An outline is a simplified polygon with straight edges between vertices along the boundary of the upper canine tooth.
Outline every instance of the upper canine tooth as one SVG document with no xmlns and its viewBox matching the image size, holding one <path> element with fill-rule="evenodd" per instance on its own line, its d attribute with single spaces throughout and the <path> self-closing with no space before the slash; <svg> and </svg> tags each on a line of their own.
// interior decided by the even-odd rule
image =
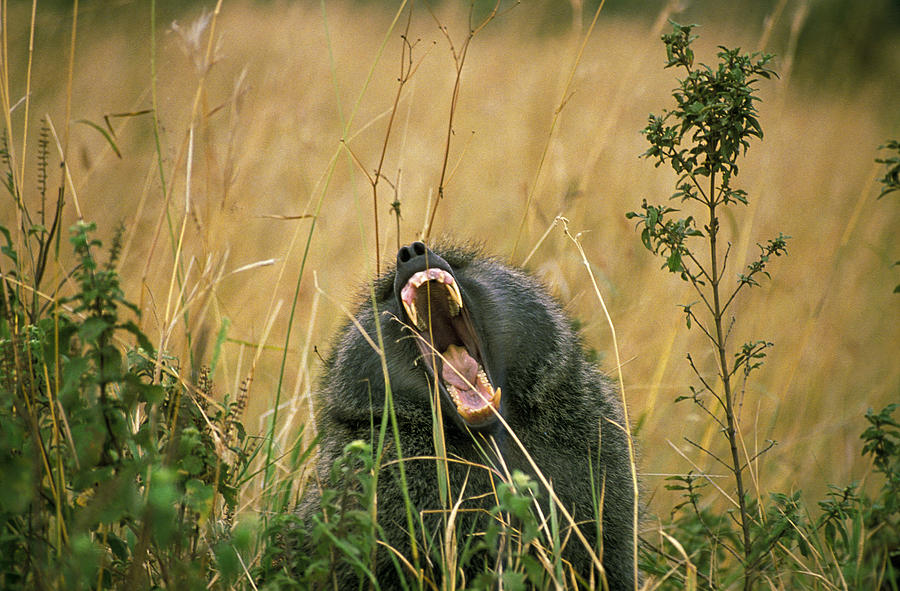
<svg viewBox="0 0 900 591">
<path fill-rule="evenodd" d="M 414 326 L 418 326 L 418 317 L 415 305 L 411 305 L 404 301 L 403 306 L 407 313 L 411 321 Z"/>
<path fill-rule="evenodd" d="M 446 283 L 447 288 L 451 295 L 453 300 L 460 310 L 463 308 L 463 303 L 460 291 L 458 286 L 455 281 L 451 278 L 450 282 Z"/>
</svg>

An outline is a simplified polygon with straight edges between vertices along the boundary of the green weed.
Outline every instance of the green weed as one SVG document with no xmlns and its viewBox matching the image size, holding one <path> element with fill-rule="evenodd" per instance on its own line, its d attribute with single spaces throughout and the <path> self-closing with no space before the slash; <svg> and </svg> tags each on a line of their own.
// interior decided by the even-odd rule
<svg viewBox="0 0 900 591">
<path fill-rule="evenodd" d="M 749 194 L 732 185 L 739 172 L 738 159 L 748 151 L 751 139 L 764 137 L 757 110 L 757 82 L 775 75 L 768 67 L 771 55 L 749 54 L 721 47 L 716 68 L 694 62 L 692 26 L 673 25 L 673 33 L 663 35 L 668 66 L 682 69 L 683 76 L 673 94 L 676 106 L 661 116 L 651 115 L 644 133 L 651 146 L 642 156 L 670 166 L 679 177 L 671 200 L 680 201 L 688 211 L 698 211 L 697 217 L 684 214 L 672 206 L 643 203 L 641 212 L 628 212 L 625 217 L 637 220 L 644 247 L 664 259 L 663 268 L 690 284 L 698 301 L 681 305 L 687 329 L 699 329 L 713 349 L 714 369 L 705 369 L 690 352 L 686 358 L 699 384 L 675 401 L 692 401 L 724 437 L 727 453 L 689 439 L 685 440 L 728 474 L 732 486 L 721 486 L 713 473 L 695 472 L 669 477 L 667 489 L 678 493 L 683 500 L 674 506 L 669 521 L 662 524 L 658 541 L 644 544 L 644 570 L 659 577 L 662 589 L 695 586 L 711 589 L 775 587 L 786 588 L 896 588 L 897 500 L 897 423 L 890 417 L 897 404 L 866 416 L 871 425 L 863 434 L 863 454 L 874 455 L 875 470 L 887 480 L 876 500 L 859 495 L 856 484 L 830 490 L 816 518 L 806 509 L 800 491 L 763 493 L 747 482 L 759 482 L 759 458 L 775 445 L 773 441 L 751 456 L 743 437 L 741 413 L 749 376 L 762 366 L 773 343 L 760 338 L 735 346 L 728 341 L 737 320 L 729 308 L 743 288 L 758 286 L 773 259 L 786 253 L 788 237 L 781 234 L 759 246 L 759 256 L 738 273 L 729 259 L 732 242 L 722 235 L 723 214 L 730 208 L 749 204 Z M 724 509 L 717 498 L 725 499 Z"/>
<path fill-rule="evenodd" d="M 70 230 L 75 263 L 64 282 L 72 286 L 70 296 L 43 294 L 48 261 L 54 260 L 63 200 L 46 201 L 48 152 L 45 129 L 38 147 L 38 180 L 36 193 L 22 191 L 9 158 L 6 188 L 17 214 L 15 233 L 0 225 L 5 242 L 0 263 L 0 453 L 4 485 L 0 490 L 0 587 L 6 589 L 207 588 L 210 582 L 227 589 L 243 570 L 239 562 L 252 552 L 255 537 L 247 535 L 249 524 L 235 525 L 234 516 L 255 445 L 240 423 L 246 397 L 215 404 L 208 371 L 201 371 L 193 384 L 182 379 L 177 361 L 156 350 L 135 322 L 140 310 L 124 296 L 116 266 L 122 247 L 122 227 L 116 233 L 104 262 L 100 261 L 102 245 L 93 235 L 95 224 L 78 221 Z"/>
</svg>

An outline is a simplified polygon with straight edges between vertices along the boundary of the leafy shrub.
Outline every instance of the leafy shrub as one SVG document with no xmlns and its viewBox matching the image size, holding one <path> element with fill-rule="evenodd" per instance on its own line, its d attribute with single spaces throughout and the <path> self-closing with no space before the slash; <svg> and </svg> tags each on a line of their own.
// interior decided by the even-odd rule
<svg viewBox="0 0 900 591">
<path fill-rule="evenodd" d="M 771 55 L 746 55 L 720 46 L 718 67 L 694 64 L 692 27 L 674 24 L 674 32 L 664 35 L 668 67 L 679 67 L 685 75 L 673 93 L 675 107 L 661 116 L 651 115 L 644 133 L 651 146 L 642 156 L 670 166 L 679 177 L 672 198 L 701 213 L 677 218 L 678 208 L 642 202 L 641 211 L 625 214 L 638 222 L 644 247 L 665 260 L 663 267 L 691 285 L 699 300 L 682 306 L 687 329 L 700 329 L 711 345 L 717 361 L 712 376 L 700 371 L 690 353 L 686 357 L 699 383 L 675 401 L 692 401 L 723 433 L 728 452 L 723 453 L 686 440 L 730 474 L 733 487 L 713 486 L 708 474 L 691 472 L 670 478 L 668 488 L 682 496 L 656 540 L 646 539 L 641 553 L 644 571 L 658 577 L 661 588 L 696 587 L 714 589 L 739 587 L 820 588 L 897 589 L 900 503 L 900 432 L 892 414 L 898 405 L 891 405 L 878 413 L 868 412 L 862 453 L 873 457 L 875 471 L 886 479 L 879 495 L 872 499 L 862 493 L 857 482 L 843 487 L 833 486 L 814 516 L 805 506 L 801 491 L 769 493 L 766 498 L 751 491 L 744 476 L 750 464 L 773 446 L 773 442 L 752 458 L 742 451 L 738 398 L 752 372 L 761 367 L 772 344 L 765 340 L 751 341 L 736 347 L 727 342 L 736 318 L 728 316 L 729 306 L 743 289 L 758 286 L 774 257 L 785 254 L 788 237 L 781 234 L 759 246 L 759 255 L 728 285 L 730 244 L 723 246 L 720 218 L 724 209 L 748 203 L 748 194 L 732 185 L 739 172 L 738 159 L 749 148 L 751 138 L 763 139 L 762 127 L 757 117 L 755 83 L 775 75 L 767 66 Z M 896 174 L 896 159 L 878 160 L 889 166 L 882 195 L 890 192 Z M 713 487 L 729 499 L 727 510 L 721 510 L 713 498 Z"/>
<path fill-rule="evenodd" d="M 328 589 L 338 585 L 334 578 L 338 567 L 349 566 L 358 580 L 377 589 L 382 582 L 373 577 L 375 550 L 385 539 L 372 509 L 375 503 L 375 466 L 372 445 L 356 440 L 345 447 L 343 456 L 332 465 L 330 479 L 321 490 L 321 508 L 306 522 L 294 511 L 273 515 L 264 537 L 264 551 L 255 575 L 265 589 Z M 493 518 L 484 532 L 464 532 L 468 541 L 463 544 L 456 566 L 460 572 L 468 566 L 477 566 L 479 574 L 465 587 L 472 590 L 545 588 L 549 583 L 547 568 L 535 555 L 536 548 L 548 548 L 545 529 L 535 515 L 534 504 L 538 490 L 537 483 L 525 474 L 515 471 L 508 482 L 500 482 L 496 492 L 496 505 L 489 511 Z M 409 557 L 396 557 L 391 553 L 399 579 L 406 581 L 410 588 L 418 588 L 415 578 L 409 575 Z M 432 569 L 439 572 L 447 570 L 439 549 L 432 549 Z M 434 586 L 428 574 L 418 584 Z"/>
<path fill-rule="evenodd" d="M 4 484 L 0 489 L 0 587 L 7 589 L 171 588 L 204 590 L 211 580 L 225 589 L 240 573 L 236 553 L 248 554 L 254 541 L 245 528 L 234 529 L 232 519 L 252 448 L 239 419 L 242 402 L 226 400 L 223 406 L 210 407 L 211 383 L 203 371 L 195 387 L 181 381 L 176 361 L 157 354 L 134 322 L 121 319 L 124 311 L 138 312 L 123 296 L 114 267 L 119 246 L 116 238 L 106 263 L 99 265 L 95 256 L 101 244 L 90 236 L 94 225 L 77 223 L 71 238 L 78 264 L 74 272 L 76 294 L 44 306 L 26 306 L 20 262 L 7 229 L 1 229 L 8 242 L 3 252 L 13 270 L 4 272 L 0 305 L 0 455 Z M 122 339 L 130 336 L 139 344 L 125 355 L 120 352 Z"/>
</svg>

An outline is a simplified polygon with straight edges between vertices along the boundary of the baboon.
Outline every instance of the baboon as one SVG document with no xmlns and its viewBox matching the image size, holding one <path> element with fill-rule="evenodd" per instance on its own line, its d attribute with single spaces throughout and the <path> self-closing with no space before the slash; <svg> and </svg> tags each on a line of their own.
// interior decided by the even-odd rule
<svg viewBox="0 0 900 591">
<path fill-rule="evenodd" d="M 419 519 L 435 539 L 420 540 L 419 554 L 441 547 L 442 526 L 459 497 L 463 499 L 453 519 L 459 545 L 483 531 L 499 480 L 518 470 L 535 477 L 535 470 L 510 432 L 516 435 L 602 562 L 610 589 L 634 589 L 632 529 L 634 498 L 623 414 L 617 391 L 587 357 L 569 318 L 536 279 L 466 246 L 427 247 L 420 241 L 399 249 L 395 267 L 374 280 L 374 295 L 360 305 L 353 322 L 341 329 L 326 364 L 319 392 L 317 424 L 321 439 L 318 461 L 320 482 L 326 482 L 331 466 L 351 440 L 375 441 L 385 408 L 386 382 L 392 394 L 409 497 Z M 377 490 L 377 521 L 387 544 L 409 558 L 411 546 L 406 510 L 397 470 L 396 444 L 389 427 Z M 558 509 L 564 562 L 586 581 L 591 575 L 591 556 Z M 436 460 L 435 417 L 439 414 L 449 467 L 450 500 L 441 505 Z M 383 545 L 378 551 L 375 572 L 382 589 L 400 588 L 394 563 Z M 319 492 L 313 484 L 301 504 L 300 513 L 309 516 L 317 509 Z M 491 566 L 487 558 L 470 560 L 460 573 L 468 579 Z M 340 588 L 356 588 L 355 575 L 348 568 L 336 573 Z M 549 520 L 549 492 L 540 486 L 541 514 Z M 376 322 L 379 326 L 388 380 L 377 350 Z M 602 506 L 602 521 L 598 523 L 596 507 Z M 598 588 L 602 588 L 596 568 L 593 576 Z"/>
</svg>

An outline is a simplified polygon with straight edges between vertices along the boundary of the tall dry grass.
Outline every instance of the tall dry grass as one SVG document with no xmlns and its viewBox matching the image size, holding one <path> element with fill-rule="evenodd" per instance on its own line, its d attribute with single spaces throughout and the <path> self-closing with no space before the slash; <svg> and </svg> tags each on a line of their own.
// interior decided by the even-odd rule
<svg viewBox="0 0 900 591">
<path fill-rule="evenodd" d="M 225 3 L 218 14 L 200 18 L 199 7 L 174 25 L 167 19 L 151 36 L 149 7 L 123 4 L 106 13 L 89 6 L 79 15 L 71 94 L 65 83 L 72 21 L 55 10 L 38 10 L 29 118 L 49 114 L 57 129 L 68 129 L 67 161 L 72 176 L 70 202 L 109 235 L 124 221 L 126 244 L 120 266 L 128 297 L 142 303 L 142 328 L 183 361 L 218 359 L 214 376 L 219 389 L 235 392 L 250 373 L 249 428 L 271 418 L 289 328 L 279 412 L 282 445 L 308 417 L 310 397 L 329 338 L 367 278 L 390 261 L 398 245 L 420 237 L 438 194 L 456 71 L 452 50 L 460 51 L 468 29 L 465 10 L 445 1 L 435 13 L 416 3 L 403 52 L 406 15 L 359 3 L 275 3 Z M 714 434 L 695 408 L 672 403 L 692 380 L 684 353 L 711 367 L 711 353 L 697 334 L 686 333 L 678 305 L 691 297 L 685 285 L 660 273 L 624 215 L 646 198 L 662 202 L 671 191 L 672 176 L 640 159 L 646 115 L 665 106 L 673 83 L 658 40 L 665 14 L 621 19 L 602 14 L 579 59 L 583 30 L 538 34 L 539 7 L 526 4 L 505 13 L 471 41 L 462 68 L 441 204 L 430 233 L 483 243 L 486 251 L 522 263 L 542 278 L 582 325 L 585 342 L 599 352 L 610 375 L 616 372 L 610 333 L 578 253 L 553 220 L 561 214 L 581 237 L 616 326 L 631 416 L 637 426 L 644 486 L 651 510 L 664 515 L 673 502 L 662 478 L 691 468 L 679 451 L 715 472 L 682 438 L 711 442 Z M 738 300 L 734 339 L 767 338 L 777 346 L 743 397 L 743 433 L 751 453 L 771 438 L 780 442 L 752 469 L 759 492 L 802 488 L 817 496 L 827 483 L 866 478 L 870 467 L 859 458 L 863 411 L 895 399 L 900 386 L 898 300 L 895 295 L 898 207 L 875 199 L 876 147 L 898 133 L 893 72 L 843 95 L 803 93 L 792 79 L 791 26 L 802 27 L 801 3 L 790 2 L 768 29 L 764 22 L 704 21 L 697 53 L 711 63 L 716 44 L 753 48 L 775 37 L 781 80 L 765 84 L 760 112 L 767 138 L 750 152 L 739 179 L 752 204 L 726 228 L 735 238 L 732 260 L 739 264 L 755 255 L 755 243 L 781 232 L 792 236 L 788 258 L 776 261 L 771 282 Z M 30 7 L 16 5 L 6 14 L 12 103 L 26 93 Z M 378 259 L 370 180 L 384 153 L 378 192 Z M 12 112 L 12 140 L 20 146 L 24 117 L 21 106 Z M 90 121 L 103 126 L 109 117 L 120 158 Z M 158 110 L 161 168 L 155 147 L 154 88 Z M 70 265 L 64 258 L 53 272 L 61 282 Z M 414 68 L 396 102 L 399 75 Z M 13 206 L 2 205 L 3 222 L 12 225 Z M 26 133 L 32 146 L 39 131 L 33 119 Z M 151 75 L 151 46 L 156 43 L 155 80 Z M 69 206 L 64 227 L 75 221 L 76 209 Z M 25 178 L 36 167 L 25 153 Z M 390 209 L 399 200 L 399 221 Z"/>
</svg>

